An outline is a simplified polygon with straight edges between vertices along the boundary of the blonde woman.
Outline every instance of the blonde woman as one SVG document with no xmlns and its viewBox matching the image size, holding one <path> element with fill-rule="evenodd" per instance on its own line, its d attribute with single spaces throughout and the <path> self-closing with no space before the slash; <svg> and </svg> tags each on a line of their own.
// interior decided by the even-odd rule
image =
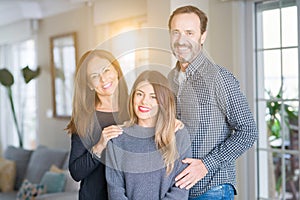
<svg viewBox="0 0 300 200">
<path fill-rule="evenodd" d="M 133 86 L 129 101 L 129 112 L 130 120 L 126 122 L 123 128 L 123 132 L 120 136 L 109 141 L 107 145 L 106 164 L 106 175 L 108 187 L 109 200 L 124 200 L 122 199 L 138 200 L 142 199 L 149 200 L 167 199 L 178 200 L 188 199 L 188 190 L 179 188 L 175 186 L 175 178 L 177 174 L 183 170 L 186 166 L 181 160 L 191 155 L 189 136 L 185 127 L 176 131 L 175 102 L 173 94 L 169 87 L 167 78 L 157 71 L 145 71 L 139 75 Z"/>
</svg>

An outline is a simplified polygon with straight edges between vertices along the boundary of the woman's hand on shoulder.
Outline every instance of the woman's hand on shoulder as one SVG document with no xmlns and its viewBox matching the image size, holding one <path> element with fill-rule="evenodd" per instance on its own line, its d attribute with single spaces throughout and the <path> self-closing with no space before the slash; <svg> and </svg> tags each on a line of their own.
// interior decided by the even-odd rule
<svg viewBox="0 0 300 200">
<path fill-rule="evenodd" d="M 183 122 L 177 119 L 175 121 L 175 132 L 176 132 L 184 127 L 184 126 Z"/>
<path fill-rule="evenodd" d="M 100 138 L 99 142 L 103 144 L 102 145 L 106 146 L 109 140 L 112 140 L 110 139 L 115 138 L 122 134 L 123 130 L 119 126 L 115 125 L 110 125 L 112 126 L 107 127 L 102 130 L 101 138 Z"/>
<path fill-rule="evenodd" d="M 95 152 L 102 153 L 102 151 L 106 148 L 108 141 L 112 139 L 113 138 L 115 138 L 122 134 L 123 131 L 119 126 L 115 125 L 111 125 L 111 126 L 104 128 L 102 131 L 100 139 L 97 144 L 95 144 L 93 148 Z"/>
</svg>

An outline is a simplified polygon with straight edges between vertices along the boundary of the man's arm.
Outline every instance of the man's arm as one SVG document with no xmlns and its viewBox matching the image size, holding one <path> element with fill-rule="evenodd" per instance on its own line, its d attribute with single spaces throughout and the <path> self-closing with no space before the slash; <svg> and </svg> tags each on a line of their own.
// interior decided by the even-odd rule
<svg viewBox="0 0 300 200">
<path fill-rule="evenodd" d="M 231 162 L 235 160 L 240 156 L 247 150 L 252 147 L 254 143 L 257 139 L 258 135 L 257 127 L 252 113 L 249 106 L 246 98 L 240 89 L 238 80 L 227 70 L 220 70 L 216 81 L 215 90 L 219 107 L 225 115 L 228 126 L 231 131 L 226 139 L 222 142 L 203 158 L 202 160 L 208 170 L 212 170 L 220 168 L 223 164 L 227 162 Z"/>
<path fill-rule="evenodd" d="M 258 136 L 256 124 L 245 97 L 240 90 L 238 82 L 231 73 L 222 70 L 217 81 L 215 90 L 219 105 L 220 108 L 226 117 L 229 126 L 233 131 L 228 137 L 209 153 L 205 157 L 200 160 L 191 158 L 183 160 L 183 162 L 190 164 L 185 170 L 176 177 L 176 186 L 189 189 L 205 176 L 209 171 L 217 169 L 225 162 L 230 162 L 236 159 L 248 149 L 252 147 Z"/>
</svg>

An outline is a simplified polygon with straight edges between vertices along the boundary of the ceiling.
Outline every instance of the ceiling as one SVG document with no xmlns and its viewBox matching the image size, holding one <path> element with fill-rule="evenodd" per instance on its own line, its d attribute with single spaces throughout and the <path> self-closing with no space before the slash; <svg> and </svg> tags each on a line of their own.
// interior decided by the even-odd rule
<svg viewBox="0 0 300 200">
<path fill-rule="evenodd" d="M 7 25 L 21 20 L 28 19 L 40 19 L 58 14 L 69 11 L 76 8 L 87 5 L 92 5 L 94 0 L 0 0 L 0 26 Z"/>
<path fill-rule="evenodd" d="M 84 6 L 89 6 L 93 5 L 97 1 L 105 1 L 103 0 L 0 0 L 0 26 L 2 26 L 17 22 L 26 19 L 40 19 L 58 14 L 65 12 Z M 222 2 L 235 1 L 246 1 L 244 0 L 218 0 Z"/>
</svg>

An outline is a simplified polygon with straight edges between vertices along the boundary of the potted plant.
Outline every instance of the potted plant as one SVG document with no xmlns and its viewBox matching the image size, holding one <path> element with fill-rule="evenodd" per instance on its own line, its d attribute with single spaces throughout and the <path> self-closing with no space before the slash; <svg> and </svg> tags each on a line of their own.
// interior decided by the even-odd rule
<svg viewBox="0 0 300 200">
<path fill-rule="evenodd" d="M 12 92 L 12 86 L 14 83 L 14 78 L 12 74 L 8 69 L 4 68 L 0 69 L 0 83 L 6 88 L 8 99 L 9 97 L 10 106 L 12 111 L 14 123 L 16 127 L 19 141 L 19 145 L 22 149 L 23 147 L 23 134 L 20 128 L 16 114 L 15 109 L 13 97 Z M 27 66 L 21 69 L 22 75 L 26 84 L 30 82 L 33 79 L 37 77 L 40 73 L 40 69 L 39 67 L 34 71 L 32 70 Z"/>
<path fill-rule="evenodd" d="M 267 106 L 267 115 L 268 119 L 267 121 L 267 125 L 270 135 L 269 135 L 271 138 L 270 142 L 277 139 L 281 138 L 282 121 L 283 122 L 284 122 L 286 126 L 290 129 L 290 124 L 293 123 L 297 122 L 298 118 L 297 112 L 295 108 L 294 108 L 290 105 L 286 103 L 282 104 L 279 100 L 282 99 L 282 93 L 283 95 L 282 87 L 282 85 L 279 91 L 276 96 L 273 96 L 270 91 L 267 92 L 270 98 L 270 101 L 267 101 L 266 108 Z M 281 119 L 282 115 L 283 112 L 284 119 Z"/>
<path fill-rule="evenodd" d="M 266 91 L 271 99 L 266 103 L 267 111 L 267 123 L 269 140 L 271 148 L 281 148 L 281 145 L 284 145 L 285 138 L 283 138 L 281 132 L 284 125 L 289 131 L 290 143 L 288 147 L 284 147 L 287 148 L 292 149 L 292 142 L 293 138 L 292 137 L 294 133 L 290 127 L 294 125 L 298 126 L 298 111 L 294 107 L 290 105 L 286 102 L 281 102 L 283 95 L 282 85 L 279 91 L 274 97 L 270 91 Z M 273 163 L 275 168 L 274 172 L 276 177 L 275 189 L 278 195 L 280 193 L 282 184 L 281 165 L 281 160 L 277 157 L 277 153 L 273 153 Z M 286 175 L 286 181 L 289 181 L 291 185 L 293 181 L 294 172 L 289 169 L 293 169 L 293 166 L 289 166 L 286 170 L 287 170 Z M 291 155 L 290 160 L 294 159 L 295 155 Z M 296 131 L 296 137 L 298 134 Z M 279 141 L 278 143 L 275 141 Z"/>
</svg>

